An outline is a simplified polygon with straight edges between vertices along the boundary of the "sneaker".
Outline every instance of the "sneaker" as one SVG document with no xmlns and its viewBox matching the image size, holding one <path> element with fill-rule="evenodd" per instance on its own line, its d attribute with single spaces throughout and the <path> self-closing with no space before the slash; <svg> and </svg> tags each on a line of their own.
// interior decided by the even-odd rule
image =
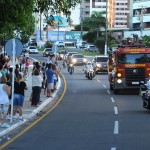
<svg viewBox="0 0 150 150">
<path fill-rule="evenodd" d="M 24 121 L 23 117 L 20 117 L 19 120 L 20 122 Z"/>
<path fill-rule="evenodd" d="M 5 128 L 9 128 L 11 126 L 6 123 L 4 123 L 0 125 L 2 126 L 0 127 Z"/>
</svg>

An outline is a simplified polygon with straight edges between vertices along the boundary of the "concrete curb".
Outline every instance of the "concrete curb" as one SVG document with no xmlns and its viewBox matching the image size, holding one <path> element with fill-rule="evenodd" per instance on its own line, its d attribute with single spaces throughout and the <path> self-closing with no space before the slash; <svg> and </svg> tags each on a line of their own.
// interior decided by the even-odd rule
<svg viewBox="0 0 150 150">
<path fill-rule="evenodd" d="M 1 132 L 0 133 L 0 138 L 13 130 L 22 125 L 33 117 L 37 115 L 45 106 L 46 108 L 46 104 L 47 105 L 53 100 L 57 93 L 57 90 L 52 94 L 53 98 L 49 98 L 44 101 L 39 107 L 33 110 L 31 114 L 29 114 L 29 118 L 28 119 L 24 119 L 24 121 L 15 123 L 15 124 L 11 126 L 11 127 L 6 129 Z M 59 76 L 58 79 L 57 89 L 59 89 L 61 85 L 61 80 Z"/>
<path fill-rule="evenodd" d="M 44 100 L 46 101 L 42 103 L 38 108 L 34 109 L 30 115 L 29 119 L 37 115 L 37 113 L 38 115 L 40 111 L 47 105 L 51 102 L 56 95 L 57 91 L 56 91 L 52 94 L 53 98 L 49 98 L 46 100 Z M 59 89 L 61 85 L 61 80 L 59 76 L 58 81 L 59 81 L 57 87 L 57 89 Z"/>
</svg>

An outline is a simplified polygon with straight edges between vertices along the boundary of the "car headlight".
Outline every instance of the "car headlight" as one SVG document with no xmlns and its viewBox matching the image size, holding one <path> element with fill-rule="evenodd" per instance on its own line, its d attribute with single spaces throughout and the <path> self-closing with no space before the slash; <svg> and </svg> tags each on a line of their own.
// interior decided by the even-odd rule
<svg viewBox="0 0 150 150">
<path fill-rule="evenodd" d="M 62 59 L 64 55 L 62 54 L 60 54 L 60 56 Z"/>
<path fill-rule="evenodd" d="M 72 62 L 75 63 L 78 61 L 76 59 L 72 59 Z"/>
<path fill-rule="evenodd" d="M 85 58 L 84 57 L 83 62 L 86 62 L 88 60 Z"/>
<path fill-rule="evenodd" d="M 119 79 L 118 78 L 117 83 L 121 84 L 119 83 L 122 83 L 122 81 L 123 80 Z"/>
<path fill-rule="evenodd" d="M 48 54 L 48 52 L 45 52 L 45 54 Z"/>
<path fill-rule="evenodd" d="M 70 67 L 74 66 L 72 65 L 74 64 L 70 64 Z"/>
<path fill-rule="evenodd" d="M 96 64 L 97 67 L 101 67 L 101 64 Z"/>
</svg>

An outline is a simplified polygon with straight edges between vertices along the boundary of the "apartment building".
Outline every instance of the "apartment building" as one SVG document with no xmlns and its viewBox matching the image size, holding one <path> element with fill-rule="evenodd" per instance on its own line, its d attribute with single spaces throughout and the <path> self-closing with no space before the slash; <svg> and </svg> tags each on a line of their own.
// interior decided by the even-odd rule
<svg viewBox="0 0 150 150">
<path fill-rule="evenodd" d="M 128 28 L 129 24 L 128 23 L 128 12 L 129 14 L 128 7 L 128 0 L 96 0 L 82 0 L 81 7 L 81 12 L 83 19 L 91 16 L 92 12 L 94 11 L 107 11 L 108 15 L 108 28 Z M 108 10 L 106 10 L 106 6 L 108 6 L 107 9 Z"/>
<path fill-rule="evenodd" d="M 143 30 L 150 29 L 150 0 L 130 0 L 131 5 L 130 10 L 131 8 L 130 18 L 129 23 L 130 21 L 130 30 Z"/>
</svg>

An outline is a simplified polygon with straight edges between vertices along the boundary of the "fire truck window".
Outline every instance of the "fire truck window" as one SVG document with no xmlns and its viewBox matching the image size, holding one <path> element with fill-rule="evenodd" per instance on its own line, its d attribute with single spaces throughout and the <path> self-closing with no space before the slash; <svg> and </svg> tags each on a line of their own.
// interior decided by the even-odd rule
<svg viewBox="0 0 150 150">
<path fill-rule="evenodd" d="M 150 54 L 118 54 L 118 63 L 122 64 L 126 63 L 127 64 L 141 64 L 150 63 Z"/>
<path fill-rule="evenodd" d="M 126 55 L 124 54 L 118 54 L 118 63 L 123 64 L 127 63 L 126 62 Z"/>
<path fill-rule="evenodd" d="M 138 62 L 141 63 L 150 63 L 150 54 L 141 54 L 141 56 L 142 57 L 138 58 Z"/>
</svg>

